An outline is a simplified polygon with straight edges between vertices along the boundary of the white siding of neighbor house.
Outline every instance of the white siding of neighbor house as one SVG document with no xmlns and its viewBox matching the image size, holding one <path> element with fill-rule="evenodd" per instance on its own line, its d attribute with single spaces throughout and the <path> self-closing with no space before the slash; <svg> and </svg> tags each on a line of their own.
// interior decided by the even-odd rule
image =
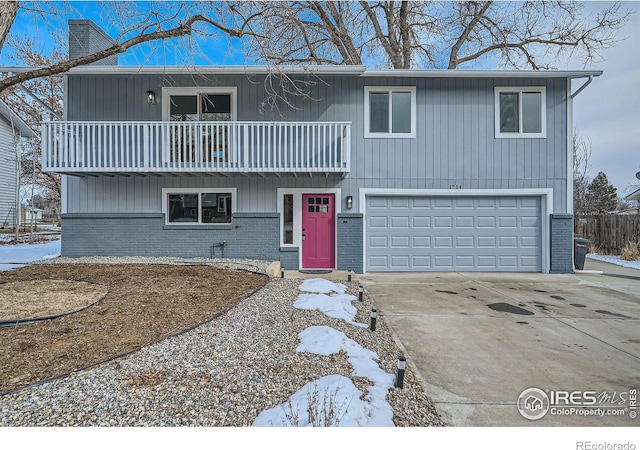
<svg viewBox="0 0 640 450">
<path fill-rule="evenodd" d="M 12 208 L 15 204 L 17 175 L 16 172 L 16 151 L 14 135 L 11 125 L 3 116 L 0 116 L 0 227 L 4 225 L 5 221 L 9 227 L 13 226 L 14 217 Z"/>
<path fill-rule="evenodd" d="M 295 99 L 300 110 L 281 104 L 279 111 L 260 112 L 260 104 L 266 97 L 263 81 L 259 76 L 231 75 L 190 76 L 182 75 L 69 75 L 67 120 L 162 120 L 161 90 L 163 86 L 237 86 L 238 120 L 319 121 L 351 121 L 351 171 L 344 179 L 339 175 L 299 174 L 297 178 L 291 174 L 237 175 L 224 176 L 219 174 L 189 177 L 69 177 L 66 186 L 66 213 L 161 213 L 161 189 L 171 187 L 237 187 L 239 212 L 276 212 L 276 188 L 341 188 L 343 197 L 350 195 L 354 198 L 353 213 L 361 210 L 358 195 L 359 188 L 414 189 L 448 189 L 452 186 L 468 189 L 522 189 L 553 188 L 554 213 L 567 213 L 567 79 L 563 78 L 381 78 L 349 75 L 323 77 L 324 82 L 312 88 L 314 100 Z M 403 86 L 417 86 L 417 134 L 415 139 L 364 139 L 364 86 Z M 543 139 L 496 139 L 494 131 L 495 86 L 545 86 L 547 95 L 546 114 L 547 137 Z M 156 91 L 156 105 L 147 105 L 145 95 L 148 90 Z"/>
</svg>

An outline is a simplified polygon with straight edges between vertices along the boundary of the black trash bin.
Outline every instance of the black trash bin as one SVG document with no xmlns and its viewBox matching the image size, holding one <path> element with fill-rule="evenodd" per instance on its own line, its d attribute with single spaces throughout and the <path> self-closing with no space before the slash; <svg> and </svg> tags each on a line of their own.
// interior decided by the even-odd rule
<svg viewBox="0 0 640 450">
<path fill-rule="evenodd" d="M 591 242 L 587 239 L 579 237 L 574 237 L 574 265 L 575 269 L 580 270 L 584 270 L 584 266 L 587 253 Z"/>
</svg>

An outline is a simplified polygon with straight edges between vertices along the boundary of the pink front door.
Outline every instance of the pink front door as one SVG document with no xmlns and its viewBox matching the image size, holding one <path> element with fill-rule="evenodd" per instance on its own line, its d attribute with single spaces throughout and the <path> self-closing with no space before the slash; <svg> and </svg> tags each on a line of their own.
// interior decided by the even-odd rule
<svg viewBox="0 0 640 450">
<path fill-rule="evenodd" d="M 334 194 L 302 194 L 302 265 L 304 269 L 330 269 L 335 268 L 335 199 Z"/>
</svg>

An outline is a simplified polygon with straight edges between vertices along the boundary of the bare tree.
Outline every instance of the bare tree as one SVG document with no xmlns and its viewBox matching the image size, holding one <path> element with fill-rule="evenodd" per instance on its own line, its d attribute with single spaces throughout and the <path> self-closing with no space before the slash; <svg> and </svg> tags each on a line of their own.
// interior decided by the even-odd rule
<svg viewBox="0 0 640 450">
<path fill-rule="evenodd" d="M 620 3 L 611 3 L 594 17 L 586 17 L 584 2 L 543 1 L 517 2 L 472 1 L 454 2 L 383 1 L 373 2 L 323 2 L 309 1 L 265 2 L 233 2 L 229 7 L 237 21 L 253 31 L 254 35 L 247 40 L 249 52 L 263 61 L 274 64 L 332 64 L 385 66 L 397 69 L 418 68 L 454 69 L 479 62 L 484 58 L 494 58 L 503 67 L 540 69 L 550 68 L 570 55 L 580 57 L 585 65 L 597 58 L 600 50 L 610 47 L 616 42 L 616 32 L 627 20 L 630 13 L 622 10 Z"/>
<path fill-rule="evenodd" d="M 2 49 L 4 43 L 18 12 L 19 6 L 17 1 L 7 1 L 0 4 L 0 49 Z"/>
<path fill-rule="evenodd" d="M 0 93 L 0 97 L 34 130 L 38 130 L 41 123 L 46 120 L 53 120 L 56 114 L 60 118 L 63 114 L 63 81 L 61 77 L 49 76 L 31 80 L 24 83 L 22 87 L 12 86 Z M 60 200 L 61 190 L 61 182 L 59 174 L 42 172 L 41 163 L 41 146 L 39 140 L 31 140 L 30 144 L 21 155 L 21 179 L 23 184 L 32 184 L 44 190 L 46 195 L 51 198 Z M 13 58 L 19 63 L 28 66 L 50 66 L 67 59 L 66 51 L 56 47 L 49 56 L 36 52 L 37 44 L 30 39 L 12 38 L 7 43 L 14 51 Z M 37 97 L 39 101 L 35 100 L 33 96 Z"/>
<path fill-rule="evenodd" d="M 586 137 L 581 137 L 574 129 L 573 138 L 573 193 L 574 215 L 584 215 L 591 211 L 589 191 L 588 187 L 591 181 L 588 175 L 591 166 L 589 162 L 592 152 L 591 141 Z"/>
</svg>

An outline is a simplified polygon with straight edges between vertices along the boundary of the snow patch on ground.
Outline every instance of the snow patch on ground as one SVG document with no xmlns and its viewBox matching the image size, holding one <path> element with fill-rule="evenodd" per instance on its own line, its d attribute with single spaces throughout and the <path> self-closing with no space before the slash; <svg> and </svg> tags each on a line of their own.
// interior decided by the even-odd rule
<svg viewBox="0 0 640 450">
<path fill-rule="evenodd" d="M 307 384 L 291 396 L 288 402 L 260 413 L 251 426 L 260 427 L 275 427 L 344 426 L 361 426 L 361 422 L 364 418 L 359 416 L 365 409 L 365 402 L 360 399 L 361 393 L 349 378 L 339 375 L 329 375 Z M 316 414 L 314 419 L 310 421 L 309 412 L 311 408 Z"/>
<path fill-rule="evenodd" d="M 22 267 L 27 263 L 54 258 L 60 256 L 61 248 L 61 242 L 58 238 L 58 240 L 46 243 L 30 244 L 4 245 L 0 246 L 0 271 L 4 271 Z"/>
<path fill-rule="evenodd" d="M 334 292 L 338 294 L 344 294 L 347 288 L 345 285 L 338 283 L 334 283 L 330 281 L 323 279 L 315 278 L 317 279 L 310 279 L 306 280 L 300 285 L 299 289 L 304 292 L 317 293 L 328 294 Z"/>
<path fill-rule="evenodd" d="M 622 260 L 619 256 L 611 255 L 599 255 L 595 253 L 588 253 L 587 258 L 599 261 L 610 263 L 621 266 L 634 269 L 640 270 L 640 260 L 636 261 L 628 261 Z"/>
<path fill-rule="evenodd" d="M 319 294 L 301 294 L 295 302 L 293 306 L 295 308 L 307 310 L 318 310 L 322 312 L 326 315 L 333 318 L 345 320 L 346 322 L 356 326 L 365 328 L 368 325 L 354 321 L 357 311 L 356 307 L 351 304 L 351 301 L 356 300 L 356 297 L 348 294 L 335 294 L 330 296 L 325 294 Z"/>
<path fill-rule="evenodd" d="M 295 351 L 313 353 L 327 356 L 342 351 L 346 353 L 353 368 L 353 375 L 369 379 L 375 384 L 367 389 L 367 394 L 364 400 L 360 399 L 362 393 L 354 386 L 350 379 L 340 375 L 329 375 L 306 385 L 290 397 L 288 402 L 262 412 L 252 424 L 256 426 L 393 426 L 393 409 L 386 400 L 389 389 L 393 387 L 394 376 L 383 371 L 377 364 L 378 354 L 365 348 L 339 331 L 327 326 L 312 326 L 299 333 L 301 343 Z M 321 418 L 320 422 L 308 419 L 310 407 L 314 412 L 313 416 Z"/>
</svg>

